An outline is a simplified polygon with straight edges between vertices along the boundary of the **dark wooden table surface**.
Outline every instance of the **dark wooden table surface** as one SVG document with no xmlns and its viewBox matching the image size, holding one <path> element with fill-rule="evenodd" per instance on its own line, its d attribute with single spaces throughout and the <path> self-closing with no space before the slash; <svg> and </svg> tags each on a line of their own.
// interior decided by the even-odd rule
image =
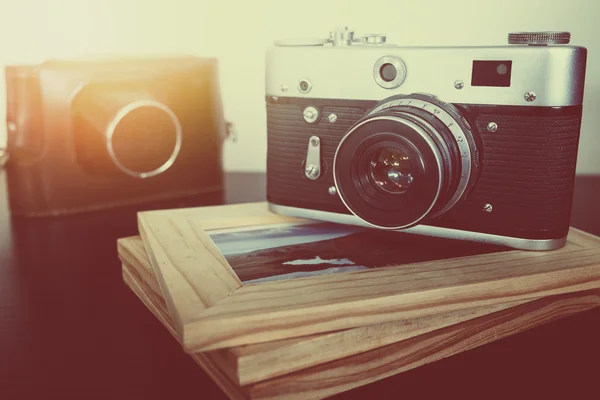
<svg viewBox="0 0 600 400">
<path fill-rule="evenodd" d="M 10 219 L 4 186 L 4 176 L 0 175 L 0 399 L 225 399 L 224 395 L 123 283 L 115 244 L 116 238 L 136 234 L 135 210 L 129 209 L 76 217 L 44 220 L 20 220 Z M 484 399 L 494 398 L 571 399 L 597 399 L 600 395 L 600 310 L 591 310 L 470 351 L 334 397 L 337 398 L 418 399 L 441 398 Z M 600 177 L 577 177 L 572 225 L 600 236 Z M 265 178 L 263 174 L 227 174 L 226 203 L 264 200 Z"/>
</svg>

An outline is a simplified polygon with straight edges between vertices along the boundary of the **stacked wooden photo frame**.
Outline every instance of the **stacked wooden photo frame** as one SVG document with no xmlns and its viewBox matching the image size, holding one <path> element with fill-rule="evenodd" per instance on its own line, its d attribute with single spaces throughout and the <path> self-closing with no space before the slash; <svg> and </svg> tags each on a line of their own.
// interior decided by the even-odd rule
<svg viewBox="0 0 600 400">
<path fill-rule="evenodd" d="M 125 282 L 230 399 L 322 399 L 433 362 L 600 304 L 600 238 L 572 228 L 565 248 L 546 252 L 521 251 L 493 246 L 321 223 L 273 214 L 263 202 L 259 203 L 141 212 L 138 216 L 139 236 L 119 239 L 117 246 Z"/>
</svg>

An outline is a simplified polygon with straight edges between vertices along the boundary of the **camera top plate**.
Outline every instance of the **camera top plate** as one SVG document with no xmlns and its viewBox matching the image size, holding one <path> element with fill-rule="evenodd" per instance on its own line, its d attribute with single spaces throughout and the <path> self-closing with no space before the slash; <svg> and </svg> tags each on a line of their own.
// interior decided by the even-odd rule
<svg viewBox="0 0 600 400">
<path fill-rule="evenodd" d="M 273 43 L 278 46 L 323 46 L 329 44 L 333 46 L 368 45 L 385 45 L 387 40 L 387 36 L 379 33 L 375 34 L 366 34 L 360 37 L 355 37 L 355 32 L 346 26 L 330 31 L 329 38 L 292 38 L 276 40 Z M 508 45 L 515 45 L 545 46 L 549 45 L 566 45 L 570 43 L 571 33 L 564 31 L 550 31 L 524 32 L 513 32 L 508 34 Z"/>
<path fill-rule="evenodd" d="M 379 33 L 367 34 L 355 39 L 355 32 L 345 26 L 330 32 L 329 38 L 291 38 L 275 40 L 274 45 L 283 47 L 306 46 L 323 46 L 329 44 L 333 46 L 367 45 L 386 45 L 387 36 Z"/>
</svg>

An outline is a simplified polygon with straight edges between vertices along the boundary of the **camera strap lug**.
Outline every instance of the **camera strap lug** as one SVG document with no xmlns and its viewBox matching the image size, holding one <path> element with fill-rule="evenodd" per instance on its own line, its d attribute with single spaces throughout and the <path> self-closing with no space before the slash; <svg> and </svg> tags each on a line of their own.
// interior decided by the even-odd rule
<svg viewBox="0 0 600 400">
<path fill-rule="evenodd" d="M 321 174 L 321 166 L 320 143 L 320 138 L 316 136 L 312 136 L 309 140 L 306 159 L 305 168 L 305 176 L 311 180 L 315 180 L 319 178 Z"/>
<path fill-rule="evenodd" d="M 234 124 L 233 123 L 229 121 L 225 121 L 225 130 L 226 128 L 225 134 L 225 138 L 231 140 L 231 142 L 236 143 L 238 139 L 238 134 Z"/>
</svg>

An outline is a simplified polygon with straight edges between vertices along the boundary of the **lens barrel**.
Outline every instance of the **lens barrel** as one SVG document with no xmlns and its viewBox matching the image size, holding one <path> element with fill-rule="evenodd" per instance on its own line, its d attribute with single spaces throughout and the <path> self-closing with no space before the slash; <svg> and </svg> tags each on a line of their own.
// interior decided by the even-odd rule
<svg viewBox="0 0 600 400">
<path fill-rule="evenodd" d="M 477 151 L 469 125 L 453 105 L 444 103 L 433 96 L 422 94 L 394 96 L 384 100 L 351 127 L 338 146 L 334 160 L 334 178 L 336 187 L 342 201 L 351 212 L 369 225 L 386 229 L 404 229 L 445 213 L 457 203 L 472 183 L 477 165 Z"/>
<path fill-rule="evenodd" d="M 73 111 L 78 132 L 82 135 L 80 151 L 87 156 L 81 156 L 85 164 L 89 158 L 91 163 L 97 163 L 99 159 L 107 160 L 122 173 L 137 178 L 147 178 L 155 176 L 167 170 L 175 161 L 180 151 L 182 139 L 182 129 L 179 119 L 171 109 L 142 90 L 126 90 L 116 87 L 107 87 L 91 84 L 80 91 L 73 101 Z"/>
</svg>

